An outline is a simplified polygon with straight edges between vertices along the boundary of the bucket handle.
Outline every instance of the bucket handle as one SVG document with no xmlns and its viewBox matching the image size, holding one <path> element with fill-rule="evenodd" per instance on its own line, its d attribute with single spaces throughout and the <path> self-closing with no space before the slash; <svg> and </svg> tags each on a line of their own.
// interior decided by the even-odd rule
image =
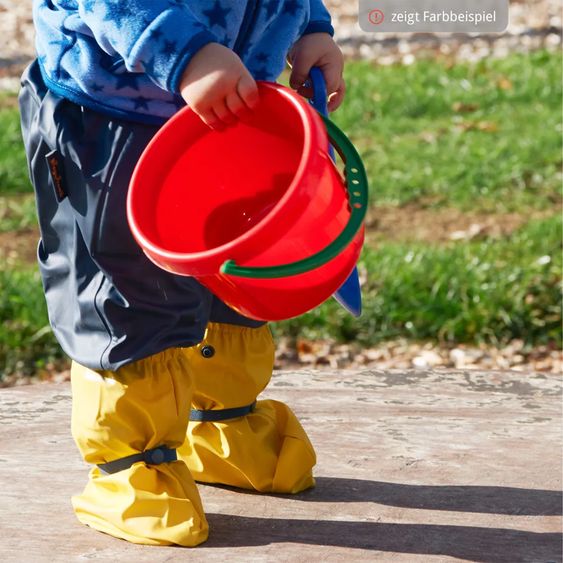
<svg viewBox="0 0 563 563">
<path fill-rule="evenodd" d="M 220 272 L 227 275 L 259 279 L 285 277 L 301 274 L 322 266 L 342 252 L 354 238 L 361 226 L 366 214 L 368 198 L 368 185 L 367 176 L 361 158 L 353 145 L 346 135 L 329 119 L 320 115 L 325 124 L 330 142 L 335 148 L 345 164 L 345 179 L 351 213 L 348 222 L 341 233 L 333 242 L 317 253 L 307 258 L 291 263 L 277 266 L 251 267 L 238 266 L 233 259 L 225 261 L 220 268 Z"/>
</svg>

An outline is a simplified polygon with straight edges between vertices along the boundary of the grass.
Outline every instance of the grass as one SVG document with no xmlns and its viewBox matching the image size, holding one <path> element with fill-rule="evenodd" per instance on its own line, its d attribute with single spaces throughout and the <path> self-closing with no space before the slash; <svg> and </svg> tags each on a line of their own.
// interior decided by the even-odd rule
<svg viewBox="0 0 563 563">
<path fill-rule="evenodd" d="M 0 366 L 4 366 L 0 376 L 13 373 L 20 373 L 26 375 L 35 373 L 51 362 L 62 359 L 62 353 L 49 327 L 45 303 L 41 289 L 41 282 L 36 266 L 5 270 L 0 270 L 0 294 L 2 298 L 0 302 L 0 319 L 2 319 L 2 327 L 0 331 Z"/>
<path fill-rule="evenodd" d="M 425 340 L 498 344 L 520 337 L 530 346 L 548 342 L 561 344 L 561 55 L 539 52 L 529 55 L 513 55 L 503 59 L 451 66 L 435 61 L 421 61 L 409 66 L 376 67 L 362 61 L 347 65 L 348 100 L 334 117 L 362 152 L 371 182 L 371 213 L 376 217 L 378 206 L 426 208 L 430 225 L 434 208 L 455 208 L 474 213 L 488 214 L 500 220 L 503 213 L 513 212 L 525 218 L 540 209 L 545 219 L 524 220 L 521 228 L 501 238 L 486 237 L 470 241 L 444 243 L 380 239 L 365 249 L 358 268 L 368 277 L 363 289 L 364 313 L 360 319 L 353 319 L 332 300 L 300 318 L 274 324 L 276 334 L 356 340 L 366 345 L 397 337 Z M 0 273 L 0 373 L 32 373 L 62 356 L 50 330 L 36 267 L 11 259 Z M 0 237 L 35 226 L 32 194 L 20 139 L 18 118 L 13 96 L 3 95 L 0 104 Z"/>
<path fill-rule="evenodd" d="M 30 192 L 31 188 L 29 182 L 25 155 L 22 148 L 19 115 L 15 96 L 8 93 L 0 94 L 0 130 L 2 134 L 0 138 L 0 195 Z"/>
<path fill-rule="evenodd" d="M 363 286 L 364 310 L 360 319 L 354 319 L 332 300 L 304 316 L 277 324 L 278 332 L 285 334 L 299 334 L 312 339 L 329 336 L 342 341 L 356 340 L 366 345 L 401 336 L 417 340 L 438 339 L 444 342 L 482 342 L 501 345 L 516 337 L 535 344 L 561 340 L 561 216 L 556 216 L 546 220 L 530 222 L 507 239 L 459 243 L 436 247 L 420 244 L 383 244 L 378 248 L 367 248 L 358 267 L 368 272 L 368 282 Z"/>
<path fill-rule="evenodd" d="M 397 205 L 416 200 L 430 200 L 436 205 L 450 205 L 475 211 L 500 212 L 547 208 L 560 201 L 561 171 L 561 56 L 539 52 L 531 55 L 516 55 L 500 60 L 484 60 L 475 65 L 459 65 L 451 67 L 432 61 L 422 61 L 410 66 L 376 68 L 368 63 L 349 64 L 347 76 L 350 98 L 336 115 L 336 121 L 354 140 L 362 154 L 372 183 L 372 201 Z"/>
<path fill-rule="evenodd" d="M 34 194 L 13 194 L 15 195 L 0 196 L 0 233 L 33 228 L 37 224 L 35 206 Z"/>
</svg>

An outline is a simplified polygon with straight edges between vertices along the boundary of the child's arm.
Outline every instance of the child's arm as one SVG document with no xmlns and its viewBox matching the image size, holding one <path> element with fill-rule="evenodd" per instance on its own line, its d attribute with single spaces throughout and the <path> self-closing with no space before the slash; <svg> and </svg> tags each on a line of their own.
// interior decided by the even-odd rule
<svg viewBox="0 0 563 563">
<path fill-rule="evenodd" d="M 166 90 L 179 93 L 179 85 L 182 72 L 191 59 L 201 48 L 210 43 L 219 41 L 215 35 L 195 17 L 187 4 L 166 0 L 130 0 L 117 2 L 108 0 L 78 0 L 78 10 L 82 21 L 86 23 L 98 45 L 111 56 L 118 57 L 123 60 L 127 69 L 132 72 L 143 72 L 160 87 Z"/>
<path fill-rule="evenodd" d="M 252 107 L 257 102 L 257 89 L 255 81 L 234 52 L 222 46 L 208 28 L 193 15 L 188 4 L 169 0 L 131 0 L 118 2 L 106 0 L 79 0 L 79 11 L 81 18 L 90 28 L 96 41 L 107 54 L 121 57 L 129 71 L 145 73 L 163 89 L 180 94 L 198 115 L 211 127 L 220 128 L 230 123 L 248 107 Z"/>
<path fill-rule="evenodd" d="M 306 97 L 313 95 L 311 89 L 302 86 L 308 78 L 311 68 L 316 66 L 321 68 L 326 82 L 329 95 L 328 110 L 333 111 L 339 107 L 343 100 L 345 92 L 345 84 L 342 76 L 343 70 L 343 57 L 341 51 L 332 38 L 334 31 L 331 24 L 330 16 L 321 0 L 310 0 L 310 21 L 302 36 L 293 46 L 289 53 L 289 60 L 292 67 L 290 78 L 290 86 Z"/>
</svg>

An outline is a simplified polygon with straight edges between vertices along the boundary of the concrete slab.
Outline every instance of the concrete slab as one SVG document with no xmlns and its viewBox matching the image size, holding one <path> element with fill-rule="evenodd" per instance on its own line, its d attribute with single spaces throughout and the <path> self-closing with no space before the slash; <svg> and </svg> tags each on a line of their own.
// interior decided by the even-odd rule
<svg viewBox="0 0 563 563">
<path fill-rule="evenodd" d="M 182 561 L 396 561 L 413 562 L 465 560 L 486 562 L 561 561 L 561 477 L 562 473 L 561 382 L 557 376 L 511 372 L 489 373 L 474 371 L 372 371 L 335 373 L 312 371 L 276 374 L 265 396 L 289 402 L 299 414 L 316 447 L 318 456 L 316 489 L 294 497 L 252 494 L 218 487 L 200 486 L 211 529 L 210 541 L 197 549 L 139 547 L 85 528 L 74 519 L 69 498 L 85 484 L 87 468 L 78 455 L 70 435 L 70 391 L 67 384 L 48 384 L 0 390 L 0 558 L 4 561 Z"/>
</svg>

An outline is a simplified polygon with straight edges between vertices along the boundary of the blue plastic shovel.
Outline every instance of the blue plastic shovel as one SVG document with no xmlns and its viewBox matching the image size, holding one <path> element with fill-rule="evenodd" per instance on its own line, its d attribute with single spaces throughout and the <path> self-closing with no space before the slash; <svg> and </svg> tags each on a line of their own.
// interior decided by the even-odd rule
<svg viewBox="0 0 563 563">
<path fill-rule="evenodd" d="M 362 308 L 362 300 L 357 267 L 355 267 L 351 274 L 343 284 L 333 295 L 340 305 L 357 318 L 360 316 Z M 310 81 L 313 91 L 313 95 L 309 102 L 321 115 L 328 116 L 327 99 L 327 89 L 323 74 L 320 68 L 314 66 L 310 72 Z M 335 161 L 335 156 L 333 147 L 329 146 L 330 157 Z"/>
</svg>

